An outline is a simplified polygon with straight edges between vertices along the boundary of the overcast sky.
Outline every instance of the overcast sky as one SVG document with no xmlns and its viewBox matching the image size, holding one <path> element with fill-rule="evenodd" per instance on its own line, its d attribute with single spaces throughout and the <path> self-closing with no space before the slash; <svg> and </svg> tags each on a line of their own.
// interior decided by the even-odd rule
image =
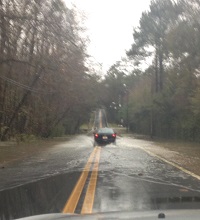
<svg viewBox="0 0 200 220">
<path fill-rule="evenodd" d="M 150 2 L 150 0 L 64 0 L 68 3 L 73 2 L 80 10 L 84 11 L 87 16 L 87 20 L 85 22 L 85 26 L 87 27 L 90 40 L 90 44 L 88 50 L 89 54 L 95 57 L 98 62 L 103 64 L 103 69 L 104 73 L 112 64 L 121 59 L 121 57 L 125 56 L 125 50 L 129 50 L 133 41 L 132 35 L 133 31 L 133 28 L 139 24 L 139 20 L 143 11 L 148 10 Z"/>
</svg>

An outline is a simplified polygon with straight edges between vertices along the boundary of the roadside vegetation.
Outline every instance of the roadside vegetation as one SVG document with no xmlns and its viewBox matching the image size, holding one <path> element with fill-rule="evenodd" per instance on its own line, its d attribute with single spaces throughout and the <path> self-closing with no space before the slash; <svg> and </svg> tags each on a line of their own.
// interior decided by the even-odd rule
<svg viewBox="0 0 200 220">
<path fill-rule="evenodd" d="M 103 79 L 95 68 L 87 66 L 87 38 L 84 34 L 84 25 L 80 22 L 84 17 L 74 8 L 68 9 L 62 0 L 47 0 L 43 2 L 36 0 L 1 0 L 0 5 L 0 134 L 0 140 L 21 140 L 38 137 L 44 138 L 77 133 L 81 125 L 92 126 L 91 113 L 96 107 L 105 108 L 107 112 L 108 122 L 121 126 L 128 127 L 128 131 L 152 137 L 187 140 L 192 141 L 200 141 L 200 37 L 200 2 L 196 0 L 153 0 L 149 9 L 142 14 L 139 25 L 133 29 L 133 43 L 127 52 L 127 56 L 112 65 Z M 80 129 L 88 129 L 84 126 Z"/>
<path fill-rule="evenodd" d="M 85 65 L 87 55 L 86 51 L 87 39 L 83 37 L 84 28 L 79 21 L 81 15 L 74 9 L 68 9 L 62 0 L 49 0 L 45 1 L 31 0 L 2 0 L 0 3 L 0 103 L 0 140 L 6 140 L 16 138 L 23 138 L 33 136 L 39 137 L 60 136 L 64 134 L 71 134 L 76 132 L 81 124 L 89 119 L 91 110 L 96 102 L 94 92 L 93 92 L 97 82 L 95 75 L 91 73 Z"/>
<path fill-rule="evenodd" d="M 151 2 L 149 10 L 143 13 L 140 20 L 139 26 L 134 29 L 133 34 L 133 43 L 127 53 L 127 57 L 116 63 L 111 67 L 102 83 L 104 94 L 103 102 L 109 113 L 109 117 L 112 121 L 116 121 L 125 125 L 133 132 L 154 137 L 181 139 L 191 141 L 200 141 L 200 74 L 200 2 L 197 0 L 178 1 L 162 0 L 156 0 Z"/>
</svg>

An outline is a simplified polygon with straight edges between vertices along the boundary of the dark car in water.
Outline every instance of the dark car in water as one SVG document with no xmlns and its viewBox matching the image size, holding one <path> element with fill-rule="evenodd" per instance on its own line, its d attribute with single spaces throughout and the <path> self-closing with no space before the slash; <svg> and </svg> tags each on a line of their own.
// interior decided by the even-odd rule
<svg viewBox="0 0 200 220">
<path fill-rule="evenodd" d="M 102 128 L 98 129 L 95 133 L 94 131 L 94 145 L 99 144 L 108 144 L 112 143 L 116 144 L 116 132 L 113 132 L 115 131 L 111 128 L 109 128 L 105 127 L 107 128 Z"/>
</svg>

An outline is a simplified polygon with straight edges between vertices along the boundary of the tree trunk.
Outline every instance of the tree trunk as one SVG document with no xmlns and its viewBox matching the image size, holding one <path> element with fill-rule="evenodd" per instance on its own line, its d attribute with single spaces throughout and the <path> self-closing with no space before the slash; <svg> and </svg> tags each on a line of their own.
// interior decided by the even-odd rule
<svg viewBox="0 0 200 220">
<path fill-rule="evenodd" d="M 36 75 L 30 86 L 30 90 L 27 90 L 24 94 L 21 100 L 18 105 L 15 109 L 14 112 L 7 125 L 7 127 L 4 131 L 1 137 L 1 141 L 5 141 L 9 130 L 15 119 L 16 118 L 19 111 L 24 104 L 31 93 L 31 89 L 33 89 L 35 85 L 43 73 L 43 68 L 40 68 L 40 70 L 38 74 L 36 74 Z"/>
<path fill-rule="evenodd" d="M 155 60 L 155 92 L 158 93 L 159 91 L 159 84 L 158 69 L 158 58 L 157 51 L 156 49 Z"/>
<path fill-rule="evenodd" d="M 159 87 L 161 92 L 163 88 L 163 76 L 164 78 L 163 73 L 163 54 L 160 48 L 159 51 Z"/>
</svg>

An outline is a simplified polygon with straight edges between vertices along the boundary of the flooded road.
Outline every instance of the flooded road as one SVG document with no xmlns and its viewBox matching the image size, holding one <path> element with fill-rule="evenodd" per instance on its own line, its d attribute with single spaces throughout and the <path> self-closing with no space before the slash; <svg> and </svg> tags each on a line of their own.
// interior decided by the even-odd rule
<svg viewBox="0 0 200 220">
<path fill-rule="evenodd" d="M 77 203 L 74 201 L 74 213 L 83 213 L 83 207 L 86 207 L 86 214 L 91 208 L 91 212 L 126 211 L 154 210 L 196 208 L 200 208 L 200 181 L 196 178 L 166 162 L 148 153 L 147 149 L 155 148 L 153 142 L 131 138 L 125 136 L 117 138 L 117 145 L 111 145 L 93 147 L 93 136 L 81 135 L 73 139 L 45 150 L 41 153 L 7 165 L 5 169 L 0 169 L 0 219 L 7 219 L 19 218 L 33 215 L 49 213 L 61 213 L 67 206 L 66 210 L 70 210 L 68 202 L 73 193 L 73 201 L 77 196 Z"/>
<path fill-rule="evenodd" d="M 65 173 L 77 171 L 81 171 L 89 156 L 93 149 L 91 148 L 92 144 L 92 140 L 91 137 L 83 136 L 77 136 L 76 138 L 70 141 L 64 142 L 47 149 L 44 151 L 29 157 L 24 158 L 20 161 L 15 162 L 10 164 L 7 164 L 5 168 L 0 170 L 1 174 L 0 183 L 0 190 L 15 187 L 19 185 L 45 178 L 49 177 L 53 175 L 57 175 Z"/>
</svg>

